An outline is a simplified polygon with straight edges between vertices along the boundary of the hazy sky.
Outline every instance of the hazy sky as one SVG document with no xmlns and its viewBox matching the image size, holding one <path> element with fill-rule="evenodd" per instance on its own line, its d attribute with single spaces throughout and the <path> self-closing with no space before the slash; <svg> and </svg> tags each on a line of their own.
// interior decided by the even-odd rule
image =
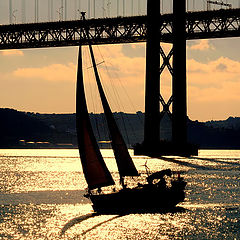
<svg viewBox="0 0 240 240">
<path fill-rule="evenodd" d="M 47 113 L 66 113 L 75 112 L 75 99 L 76 67 L 78 48 L 74 47 L 68 47 L 64 48 L 16 50 L 1 51 L 0 54 L 0 99 L 1 107 L 5 107 L 14 108 L 20 110 Z M 224 119 L 230 116 L 240 116 L 240 61 L 239 50 L 240 38 L 232 39 L 204 40 L 188 41 L 187 53 L 188 111 L 189 118 L 200 120 Z M 99 65 L 102 80 L 109 99 L 113 103 L 112 107 L 114 111 L 124 111 L 129 112 L 144 111 L 144 88 L 145 66 L 145 43 L 140 44 L 116 45 L 95 46 L 94 48 L 98 63 L 105 62 Z M 85 46 L 83 50 L 84 64 L 84 75 L 86 82 L 86 90 L 88 93 L 89 107 L 90 111 L 99 110 L 99 101 L 97 97 L 88 50 Z M 161 77 L 161 90 L 166 102 L 170 94 L 171 77 L 166 69 Z M 170 46 L 165 44 L 164 48 L 167 53 Z M 120 96 L 120 101 L 114 102 L 112 101 Z"/>
<path fill-rule="evenodd" d="M 76 68 L 78 47 L 66 47 L 64 48 L 34 49 L 0 51 L 0 107 L 14 108 L 20 110 L 44 113 L 70 113 L 75 112 L 75 100 Z M 240 116 L 240 57 L 239 52 L 240 38 L 228 39 L 188 41 L 187 50 L 188 114 L 191 119 L 198 120 L 224 119 L 230 116 Z M 140 44 L 111 45 L 95 46 L 94 48 L 99 68 L 104 86 L 114 111 L 122 111 L 129 112 L 144 111 L 144 90 L 145 68 L 145 43 Z M 83 51 L 84 63 L 84 75 L 88 97 L 90 111 L 101 111 L 96 90 L 88 50 L 85 46 Z M 161 92 L 167 102 L 171 92 L 171 77 L 166 69 L 161 76 Z M 167 54 L 171 45 L 163 44 L 164 48 Z M 6 10 L 4 18 L 6 20 L 8 15 Z M 0 7 L 5 2 L 1 0 Z M 116 102 L 116 98 L 121 99 Z"/>
</svg>

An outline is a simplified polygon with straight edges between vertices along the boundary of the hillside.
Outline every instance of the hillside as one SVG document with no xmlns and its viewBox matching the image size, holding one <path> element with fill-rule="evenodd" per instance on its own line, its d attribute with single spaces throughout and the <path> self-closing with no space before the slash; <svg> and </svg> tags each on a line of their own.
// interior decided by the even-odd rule
<svg viewBox="0 0 240 240">
<path fill-rule="evenodd" d="M 219 128 L 232 129 L 236 130 L 240 129 L 240 117 L 229 117 L 228 119 L 224 120 L 215 121 L 211 120 L 213 121 L 208 121 L 206 122 L 206 126 L 209 126 L 215 128 Z"/>
<path fill-rule="evenodd" d="M 36 147 L 36 143 L 39 147 L 48 145 L 50 148 L 50 144 L 54 145 L 63 143 L 67 143 L 76 144 L 75 138 L 70 134 L 57 130 L 35 117 L 39 114 L 35 114 L 17 111 L 12 109 L 0 109 L 0 130 L 1 134 L 0 143 L 0 148 L 24 147 L 27 143 L 27 147 Z"/>
<path fill-rule="evenodd" d="M 0 129 L 1 133 L 0 146 L 2 148 L 25 147 L 77 147 L 75 114 L 44 114 L 20 112 L 12 109 L 0 109 Z M 228 119 L 221 121 L 215 121 L 201 122 L 188 120 L 188 137 L 189 141 L 197 145 L 201 148 L 226 149 L 240 149 L 240 118 L 229 117 Z M 129 148 L 136 143 L 140 143 L 143 141 L 144 121 L 144 113 L 138 112 L 135 114 L 129 114 L 120 112 L 113 114 Z M 100 147 L 109 147 L 109 143 L 105 143 L 109 138 L 104 114 L 95 114 L 91 113 L 90 118 L 96 138 L 100 143 Z M 167 140 L 171 139 L 171 125 L 168 118 L 164 117 L 161 123 L 161 138 Z"/>
</svg>

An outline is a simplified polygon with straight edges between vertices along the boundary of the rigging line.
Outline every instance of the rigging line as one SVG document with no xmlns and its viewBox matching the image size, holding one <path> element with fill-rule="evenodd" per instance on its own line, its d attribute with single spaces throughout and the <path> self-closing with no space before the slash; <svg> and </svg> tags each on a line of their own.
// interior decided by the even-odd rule
<svg viewBox="0 0 240 240">
<path fill-rule="evenodd" d="M 102 139 L 106 141 L 110 141 L 110 136 L 109 129 L 107 127 L 107 123 L 106 118 L 104 114 L 105 113 L 100 113 L 99 116 L 99 122 L 101 123 L 100 126 L 102 135 L 101 138 Z"/>
<path fill-rule="evenodd" d="M 93 99 L 92 93 L 93 91 L 91 85 L 90 79 L 92 79 L 92 76 L 90 76 L 91 71 L 90 73 L 89 69 L 91 68 L 87 67 L 86 68 L 87 77 L 88 81 L 88 85 L 87 83 L 88 87 L 89 91 L 88 91 L 90 94 L 91 102 L 90 100 L 92 107 L 93 111 L 96 112 L 95 105 Z M 85 59 L 87 60 L 87 66 L 89 63 L 90 59 L 89 59 L 90 57 L 88 52 L 85 48 L 85 51 L 83 51 L 83 55 L 85 55 Z"/>
<path fill-rule="evenodd" d="M 98 141 L 102 140 L 101 139 L 101 135 L 99 129 L 98 119 L 98 115 L 94 114 L 93 116 L 95 124 L 98 137 Z"/>
<path fill-rule="evenodd" d="M 99 139 L 102 137 L 106 140 L 108 140 L 110 139 L 110 135 L 109 131 L 107 127 L 107 123 L 106 120 L 105 115 L 100 113 L 100 118 L 102 121 L 101 120 L 101 125 L 103 130 L 103 135 L 105 136 L 101 136 L 102 134 L 100 134 L 99 129 L 99 124 L 96 120 L 95 122 L 98 133 Z M 91 72 L 92 73 L 92 77 L 95 78 L 94 69 L 93 71 L 93 66 L 92 66 L 88 68 Z M 99 104 L 98 105 L 96 108 L 100 110 L 101 108 L 103 113 L 102 104 L 101 106 L 100 101 L 95 101 Z M 90 54 L 88 50 L 87 52 L 88 54 L 89 64 L 92 64 Z M 97 89 L 95 89 L 96 95 L 100 97 L 99 91 Z M 97 113 L 96 109 L 94 109 L 95 113 Z M 96 85 L 95 83 L 95 87 L 98 87 Z M 92 102 L 96 102 L 94 101 L 92 100 Z M 100 76 L 100 71 L 99 74 Z M 94 106 L 96 106 L 95 104 Z"/>
<path fill-rule="evenodd" d="M 129 102 L 132 109 L 132 112 L 137 112 L 137 111 L 127 91 L 123 85 L 117 73 L 113 73 L 115 74 L 115 78 L 117 79 L 121 86 L 124 91 L 125 94 L 128 100 L 128 102 Z M 143 126 L 143 121 L 139 118 L 140 121 Z M 111 62 L 108 63 L 113 66 Z"/>
<path fill-rule="evenodd" d="M 106 70 L 110 80 L 114 95 L 115 95 L 116 99 L 118 99 L 117 104 L 119 109 L 123 109 L 124 112 L 126 112 L 126 111 L 119 95 L 114 86 L 110 72 L 106 64 L 104 66 Z M 125 133 L 129 146 L 130 145 L 129 136 L 126 126 L 125 121 L 122 114 L 120 114 L 122 120 Z M 128 117 L 128 115 L 126 115 L 128 122 L 135 139 L 137 139 L 136 136 L 134 129 Z M 126 90 L 122 84 L 122 83 L 119 78 L 117 78 L 118 82 L 126 95 L 129 99 L 130 99 L 126 91 Z M 100 49 L 98 48 L 100 54 L 102 59 L 104 59 L 104 58 L 102 54 L 101 53 Z M 104 64 L 105 62 L 105 60 L 104 60 Z"/>
<path fill-rule="evenodd" d="M 100 126 L 102 127 L 102 131 L 104 136 L 104 139 L 109 141 L 110 139 L 110 133 L 108 128 L 107 127 L 107 121 L 105 116 L 104 113 L 101 113 L 100 116 L 101 124 Z"/>
<path fill-rule="evenodd" d="M 108 90 L 108 88 L 106 84 L 105 84 L 104 88 L 105 86 L 105 88 L 107 91 L 108 98 L 112 100 L 110 101 L 114 101 L 114 104 L 117 109 L 121 109 L 121 106 L 119 104 L 119 100 L 120 98 L 115 88 L 112 80 L 110 76 L 109 78 L 112 90 L 114 97 L 110 96 L 112 95 L 110 90 Z M 107 68 L 104 66 L 107 71 L 107 75 L 109 76 Z M 102 84 L 104 85 L 104 83 Z M 101 73 L 100 74 L 101 76 Z"/>
<path fill-rule="evenodd" d="M 87 72 L 88 80 L 89 80 L 88 82 L 88 86 L 90 94 L 91 104 L 92 102 L 91 106 L 92 104 L 93 112 L 95 113 L 93 116 L 93 121 L 95 125 L 97 133 L 98 139 L 101 139 L 101 135 L 99 130 L 97 121 L 96 116 L 95 114 L 98 112 L 95 110 L 97 109 L 93 96 L 93 91 L 90 80 L 91 79 L 93 78 L 93 73 L 90 69 L 92 68 L 86 68 Z M 86 51 L 86 53 L 84 50 L 84 55 L 88 54 L 87 55 L 87 57 L 86 57 L 88 61 L 88 65 L 90 62 L 90 57 L 89 53 L 85 47 Z M 89 71 L 91 73 L 91 77 L 89 73 Z"/>
<path fill-rule="evenodd" d="M 102 126 L 103 134 L 104 139 L 108 140 L 110 139 L 110 135 L 109 131 L 107 127 L 107 124 L 106 119 L 104 114 L 100 114 L 100 119 L 102 120 L 101 122 L 102 124 L 100 126 Z M 93 71 L 93 66 L 92 66 L 88 69 L 92 69 L 91 70 L 93 77 L 94 79 L 95 77 L 95 76 L 93 72 L 94 70 Z M 90 64 L 92 64 L 91 61 L 91 60 L 90 56 L 89 51 L 87 51 Z M 96 102 L 100 104 L 97 107 L 100 109 L 102 109 L 102 104 L 101 106 L 100 101 L 98 101 Z M 99 94 L 99 91 L 98 90 L 94 90 L 97 92 L 96 96 L 97 94 L 100 98 Z M 99 130 L 99 125 L 98 121 L 97 123 L 96 121 L 96 125 Z M 101 135 L 99 131 L 99 139 L 101 139 L 101 137 L 102 133 Z M 101 62 L 98 65 L 103 63 L 105 61 Z M 101 74 L 99 71 L 99 73 L 101 79 Z M 97 111 L 95 110 L 94 110 L 95 112 Z"/>
<path fill-rule="evenodd" d="M 113 99 L 114 102 L 115 100 L 115 99 L 111 97 L 111 95 L 110 91 L 107 91 L 106 94 L 107 95 L 109 99 Z M 102 83 L 104 88 L 107 90 L 107 86 L 103 84 L 105 83 L 104 82 Z M 99 73 L 100 77 L 102 80 L 101 72 L 100 70 Z M 100 61 L 100 64 L 105 62 L 104 59 L 101 63 Z M 97 47 L 100 53 L 100 51 L 98 45 Z M 102 58 L 102 55 L 101 56 Z"/>
<path fill-rule="evenodd" d="M 133 112 L 137 112 L 136 111 L 130 97 L 129 96 L 125 88 L 119 78 L 117 74 L 115 72 L 115 77 L 118 81 L 118 82 L 123 90 L 125 95 L 127 96 L 128 100 L 129 101 L 131 106 L 133 110 Z M 134 136 L 135 139 L 137 139 L 137 137 L 134 129 L 132 125 L 130 120 L 129 119 L 127 114 L 126 117 L 128 121 L 131 131 Z M 141 126 L 143 126 L 143 121 L 141 120 L 139 115 L 137 113 L 137 117 Z M 122 120 L 124 124 L 124 128 L 125 126 L 125 121 L 123 117 L 122 116 Z M 125 129 L 126 133 L 127 138 L 128 136 L 127 129 L 126 131 Z M 126 111 L 123 105 L 124 112 L 126 112 Z M 121 100 L 119 96 L 120 101 L 121 103 Z M 112 65 L 111 62 L 110 64 Z"/>
<path fill-rule="evenodd" d="M 129 102 L 133 112 L 137 112 L 135 107 L 134 106 L 134 105 L 128 93 L 122 83 L 122 82 L 119 77 L 117 73 L 116 72 L 114 73 L 115 77 L 113 78 L 117 79 L 126 96 L 127 96 L 128 102 Z M 110 75 L 109 73 L 108 66 L 107 68 L 106 64 L 104 65 L 107 70 L 108 75 Z M 102 56 L 101 52 L 99 48 L 99 52 L 100 54 L 102 59 L 104 59 L 103 54 Z M 141 125 L 143 125 L 143 121 L 139 118 L 139 121 Z M 113 66 L 111 62 L 108 63 L 112 66 Z"/>
<path fill-rule="evenodd" d="M 118 93 L 115 89 L 114 84 L 113 85 L 111 74 L 110 74 L 108 69 L 105 63 L 104 65 L 106 70 L 109 77 L 112 88 L 116 101 L 117 104 L 119 109 L 124 109 L 124 107 L 122 103 L 121 102 L 121 98 L 120 98 Z M 130 145 L 129 137 L 127 131 L 125 122 L 123 117 L 121 113 L 120 116 L 122 120 L 125 133 L 125 135 L 127 139 L 128 144 Z M 100 51 L 99 46 L 98 49 L 102 58 L 104 59 Z M 120 106 L 119 102 L 120 102 L 122 106 Z"/>
<path fill-rule="evenodd" d="M 106 120 L 104 114 L 99 113 L 100 119 L 101 120 L 100 123 L 101 123 L 100 125 L 98 120 L 97 122 L 97 110 L 98 108 L 101 113 L 100 108 L 103 112 L 102 106 L 100 103 L 100 101 L 94 101 L 92 93 L 95 92 L 95 96 L 99 96 L 99 93 L 96 87 L 96 83 L 93 91 L 90 85 L 91 96 L 93 109 L 94 113 L 95 111 L 96 117 L 94 114 L 94 121 L 99 139 L 103 138 L 104 139 L 109 140 L 110 138 L 110 134 L 108 130 Z M 91 79 L 94 79 L 95 77 L 92 66 L 87 68 L 88 70 L 88 74 L 91 73 Z M 89 65 L 92 64 L 90 55 L 89 51 L 86 50 L 88 59 L 88 63 Z M 102 133 L 101 135 L 101 131 L 99 131 L 99 127 L 102 128 Z M 90 77 L 89 78 L 90 80 Z M 94 82 L 95 84 L 95 81 Z"/>
<path fill-rule="evenodd" d="M 102 121 L 101 120 L 102 125 L 103 133 L 104 136 L 103 136 L 105 140 L 110 140 L 111 138 L 110 139 L 110 134 L 109 130 L 107 126 L 107 121 L 104 113 L 100 113 L 100 118 Z M 100 103 L 100 101 L 97 102 L 100 104 L 99 108 L 103 109 L 102 108 L 102 105 Z M 101 73 L 99 70 L 98 73 L 101 80 Z M 98 90 L 97 89 L 96 91 L 98 96 L 101 97 L 99 96 L 100 94 Z M 94 70 L 93 69 L 93 65 L 91 68 L 93 73 Z M 95 75 L 93 74 L 94 76 L 95 79 Z M 89 51 L 88 54 L 89 56 Z M 90 56 L 89 57 L 90 59 Z"/>
<path fill-rule="evenodd" d="M 105 62 L 103 61 L 98 63 L 97 62 L 96 66 L 100 65 Z M 93 65 L 92 65 L 89 67 L 86 68 L 89 69 L 93 68 Z"/>
<path fill-rule="evenodd" d="M 109 139 L 109 132 L 107 128 L 106 127 L 106 120 L 104 116 L 104 114 L 99 113 L 100 118 L 101 122 L 100 127 L 102 126 L 103 134 L 100 133 L 99 128 L 99 121 L 97 121 L 97 109 L 102 109 L 102 107 L 100 103 L 100 101 L 95 101 L 94 102 L 92 93 L 95 92 L 95 96 L 99 96 L 99 92 L 96 90 L 96 86 L 95 84 L 94 91 L 93 90 L 89 82 L 89 87 L 91 95 L 92 104 L 94 113 L 94 118 L 93 118 L 96 128 L 99 139 L 103 138 L 104 139 Z M 94 75 L 92 65 L 91 67 L 87 67 L 88 79 L 94 79 L 95 76 Z M 86 50 L 88 59 L 88 64 L 92 64 L 91 61 L 89 51 Z M 91 77 L 89 76 L 89 72 L 91 73 Z M 97 102 L 97 106 L 96 104 Z"/>
<path fill-rule="evenodd" d="M 118 96 L 117 95 L 115 88 L 113 86 L 113 82 L 112 84 L 111 77 L 110 79 L 109 77 L 112 88 L 113 91 L 112 91 L 114 95 L 114 97 L 112 97 L 112 95 L 111 91 L 109 91 L 107 87 L 104 83 L 103 81 L 103 85 L 106 90 L 107 90 L 106 94 L 109 100 L 110 98 L 113 103 L 114 104 L 110 104 L 115 106 L 115 108 L 119 108 L 120 107 L 117 100 L 120 97 Z M 97 46 L 98 50 L 98 51 L 100 54 L 101 58 L 102 58 L 104 63 L 105 63 L 105 61 L 102 54 L 101 53 L 100 48 L 99 50 L 99 46 Z M 106 65 L 107 64 L 103 64 L 106 71 L 108 74 L 108 68 L 107 70 Z M 99 74 L 101 75 L 101 71 Z M 110 76 L 110 74 L 107 75 Z"/>
<path fill-rule="evenodd" d="M 119 102 L 121 103 L 121 99 L 118 93 L 118 91 L 116 91 L 116 87 L 115 89 L 112 79 L 112 77 L 108 68 L 106 64 L 105 64 L 104 65 L 104 67 L 110 80 L 111 85 L 112 87 L 113 93 L 115 98 L 112 99 L 116 99 L 115 103 L 118 108 L 120 109 L 124 109 L 125 112 L 124 106 L 125 105 L 121 104 L 122 106 L 120 106 Z M 103 62 L 106 63 L 105 62 L 103 55 L 101 53 L 100 49 L 99 48 L 98 46 L 98 50 L 102 59 L 103 59 Z M 110 91 L 108 91 L 109 93 L 110 93 Z M 111 94 L 109 94 L 107 94 L 109 95 Z"/>
<path fill-rule="evenodd" d="M 115 98 L 113 98 L 111 97 L 111 93 L 109 90 L 108 93 L 109 97 L 115 102 L 115 104 L 118 108 L 120 107 L 118 103 L 120 103 L 114 99 L 120 99 L 120 98 L 117 92 L 116 93 L 116 89 L 112 86 L 114 85 L 112 81 L 111 74 L 110 74 L 104 58 L 98 45 L 97 44 L 98 51 L 100 55 L 100 56 L 103 60 L 103 63 L 105 64 L 103 64 L 108 76 L 109 77 L 112 88 Z"/>
<path fill-rule="evenodd" d="M 117 98 L 119 100 L 120 99 L 114 87 L 113 88 L 113 84 L 112 82 L 110 77 L 110 81 L 113 91 L 114 95 L 115 95 L 115 104 L 119 106 L 117 108 L 119 109 L 124 108 L 120 106 L 118 101 L 117 102 Z M 106 91 L 107 90 L 108 90 L 108 87 L 102 83 Z M 99 75 L 102 80 L 101 73 L 102 72 L 99 72 Z M 108 130 L 109 138 L 110 140 L 110 134 Z M 129 140 L 128 137 L 128 136 L 126 133 L 127 139 L 128 140 Z M 114 98 L 110 97 L 110 99 L 114 99 Z M 115 117 L 115 119 L 117 123 L 117 119 Z M 107 93 L 107 92 L 109 93 L 110 91 L 105 92 Z M 129 143 L 129 141 L 127 142 Z M 109 94 L 108 95 L 109 97 Z"/>
<path fill-rule="evenodd" d="M 129 136 L 125 122 L 125 120 L 123 116 L 123 114 L 121 111 L 120 115 L 123 123 L 124 129 L 126 135 L 127 141 L 130 147 L 131 144 L 130 143 Z M 128 115 L 126 114 L 125 114 L 126 116 Z"/>
</svg>

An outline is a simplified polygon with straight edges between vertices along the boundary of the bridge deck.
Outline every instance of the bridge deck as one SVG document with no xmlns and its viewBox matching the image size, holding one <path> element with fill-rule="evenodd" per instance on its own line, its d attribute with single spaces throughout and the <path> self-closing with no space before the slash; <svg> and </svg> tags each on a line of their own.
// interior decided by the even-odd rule
<svg viewBox="0 0 240 240">
<path fill-rule="evenodd" d="M 84 22 L 80 20 L 74 21 L 68 21 L 26 24 L 0 25 L 0 49 L 40 48 L 44 47 L 76 46 L 80 44 L 85 45 L 88 43 L 85 33 L 85 29 L 89 27 L 91 40 L 93 44 L 110 44 L 123 43 L 142 42 L 146 41 L 146 16 L 138 16 L 134 17 L 125 17 L 98 19 L 91 19 Z M 187 39 L 202 39 L 213 38 L 236 37 L 240 37 L 240 9 L 231 9 L 227 10 L 208 11 L 198 12 L 190 12 L 186 13 L 186 27 Z M 172 14 L 165 14 L 160 16 L 161 26 L 161 42 L 172 42 Z"/>
</svg>

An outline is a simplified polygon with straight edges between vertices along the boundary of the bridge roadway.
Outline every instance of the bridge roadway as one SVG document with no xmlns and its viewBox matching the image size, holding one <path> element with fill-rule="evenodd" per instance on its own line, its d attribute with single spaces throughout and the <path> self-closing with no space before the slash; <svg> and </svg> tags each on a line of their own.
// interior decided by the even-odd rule
<svg viewBox="0 0 240 240">
<path fill-rule="evenodd" d="M 142 42 L 146 41 L 146 16 L 137 16 L 135 17 L 126 17 L 95 19 L 90 19 L 85 22 L 81 20 L 39 23 L 22 24 L 0 25 L 0 49 L 12 49 L 33 48 L 52 47 L 85 45 L 89 42 L 88 41 L 84 30 L 89 28 L 92 44 L 110 44 L 123 43 Z M 188 40 L 193 39 L 226 38 L 224 37 L 240 37 L 240 9 L 231 9 L 227 10 L 208 11 L 196 12 L 190 12 L 186 13 L 186 31 Z M 172 14 L 165 14 L 160 17 L 159 21 L 161 21 L 161 42 L 172 42 Z"/>
</svg>

